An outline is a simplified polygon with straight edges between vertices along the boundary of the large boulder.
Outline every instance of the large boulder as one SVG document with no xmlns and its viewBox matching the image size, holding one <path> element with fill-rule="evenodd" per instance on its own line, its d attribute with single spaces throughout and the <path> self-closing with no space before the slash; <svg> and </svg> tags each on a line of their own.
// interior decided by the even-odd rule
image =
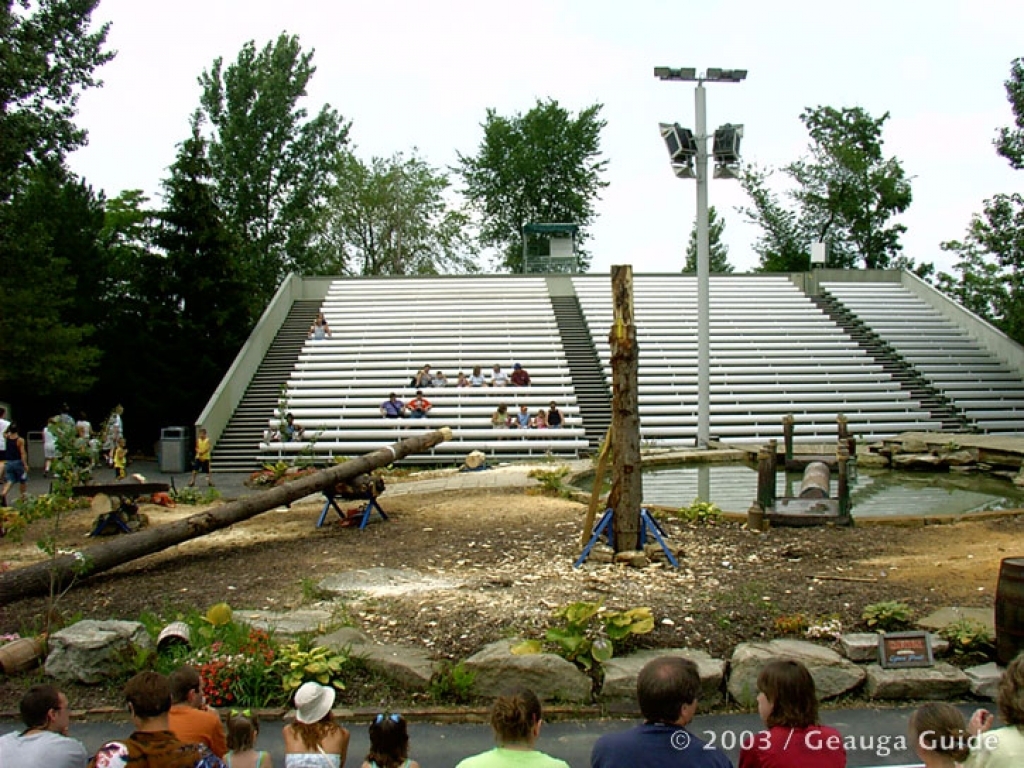
<svg viewBox="0 0 1024 768">
<path fill-rule="evenodd" d="M 730 662 L 730 670 L 727 689 L 731 697 L 743 706 L 753 706 L 756 702 L 757 692 L 756 681 L 761 669 L 769 662 L 778 659 L 791 659 L 804 663 L 814 680 L 818 698 L 822 700 L 833 698 L 856 688 L 863 682 L 865 675 L 864 670 L 830 649 L 805 641 L 781 639 L 768 642 L 742 643 L 734 649 Z"/>
<path fill-rule="evenodd" d="M 889 700 L 949 700 L 965 695 L 971 688 L 970 679 L 963 671 L 947 663 L 941 662 L 931 667 L 890 669 L 874 664 L 867 666 L 865 691 L 869 698 Z"/>
<path fill-rule="evenodd" d="M 428 688 L 437 667 L 424 649 L 415 647 L 394 645 L 371 644 L 353 645 L 350 652 L 353 657 L 363 660 L 367 667 L 394 681 L 405 689 L 412 690 L 424 690 Z"/>
<path fill-rule="evenodd" d="M 636 690 L 637 678 L 641 669 L 651 660 L 664 656 L 677 656 L 689 659 L 697 665 L 701 681 L 699 704 L 703 706 L 713 706 L 722 700 L 722 687 L 725 671 L 725 664 L 723 660 L 714 658 L 705 651 L 685 648 L 672 648 L 670 649 L 645 650 L 621 657 L 614 657 L 604 664 L 604 681 L 601 691 L 602 698 L 636 700 Z"/>
<path fill-rule="evenodd" d="M 96 684 L 123 674 L 139 652 L 153 650 L 153 640 L 140 622 L 83 620 L 52 634 L 49 640 L 50 651 L 45 664 L 45 672 L 60 681 Z"/>
<path fill-rule="evenodd" d="M 475 675 L 472 693 L 484 697 L 497 697 L 503 690 L 515 686 L 524 686 L 534 691 L 539 699 L 581 703 L 590 701 L 592 692 L 592 681 L 573 664 L 557 655 L 549 653 L 527 654 L 518 655 L 511 652 L 513 643 L 507 640 L 492 643 L 464 661 L 464 668 Z"/>
</svg>

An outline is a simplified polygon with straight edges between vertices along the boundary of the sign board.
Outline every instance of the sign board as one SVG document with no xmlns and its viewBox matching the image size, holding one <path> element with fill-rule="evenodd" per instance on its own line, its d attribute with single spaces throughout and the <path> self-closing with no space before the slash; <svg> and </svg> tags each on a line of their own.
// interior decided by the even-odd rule
<svg viewBox="0 0 1024 768">
<path fill-rule="evenodd" d="M 879 636 L 879 657 L 880 665 L 885 668 L 929 667 L 933 665 L 933 658 L 929 633 L 921 631 L 913 632 L 904 632 L 886 633 Z"/>
</svg>

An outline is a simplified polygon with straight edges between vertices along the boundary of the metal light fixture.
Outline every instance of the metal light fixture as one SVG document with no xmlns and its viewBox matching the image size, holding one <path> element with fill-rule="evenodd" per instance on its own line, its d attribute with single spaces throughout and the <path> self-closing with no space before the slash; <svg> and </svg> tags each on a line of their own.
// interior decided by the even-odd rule
<svg viewBox="0 0 1024 768">
<path fill-rule="evenodd" d="M 673 170 L 677 178 L 696 178 L 694 170 L 694 159 L 697 154 L 698 147 L 692 131 L 686 128 L 682 128 L 678 123 L 672 124 L 661 123 L 659 126 L 661 135 L 665 143 L 669 153 Z"/>
</svg>

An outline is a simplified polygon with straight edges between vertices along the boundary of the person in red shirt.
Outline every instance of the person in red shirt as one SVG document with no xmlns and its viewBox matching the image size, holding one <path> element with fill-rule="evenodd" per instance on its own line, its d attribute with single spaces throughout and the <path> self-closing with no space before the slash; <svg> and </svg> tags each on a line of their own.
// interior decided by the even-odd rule
<svg viewBox="0 0 1024 768">
<path fill-rule="evenodd" d="M 514 386 L 529 386 L 531 382 L 530 376 L 520 363 L 515 363 L 513 367 L 513 371 L 510 378 L 510 383 Z"/>
<path fill-rule="evenodd" d="M 424 397 L 422 390 L 416 390 L 416 396 L 407 405 L 411 418 L 422 418 L 427 416 L 433 405 Z"/>
<path fill-rule="evenodd" d="M 757 697 L 758 711 L 767 729 L 754 735 L 752 742 L 741 749 L 738 768 L 805 768 L 810 765 L 819 768 L 846 768 L 846 754 L 842 737 L 836 729 L 819 724 L 818 705 L 813 678 L 803 664 L 794 660 L 777 660 L 769 662 L 761 671 L 756 684 L 759 692 Z"/>
</svg>

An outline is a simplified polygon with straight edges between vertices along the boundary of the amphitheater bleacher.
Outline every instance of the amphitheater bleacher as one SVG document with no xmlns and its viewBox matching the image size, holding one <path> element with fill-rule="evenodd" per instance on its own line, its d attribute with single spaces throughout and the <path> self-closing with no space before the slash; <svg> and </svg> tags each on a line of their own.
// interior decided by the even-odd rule
<svg viewBox="0 0 1024 768">
<path fill-rule="evenodd" d="M 851 311 L 910 365 L 939 390 L 982 431 L 991 434 L 1019 433 L 1024 425 L 1024 383 L 1020 375 L 931 305 L 899 283 L 852 283 L 826 282 L 821 286 Z"/>
</svg>

